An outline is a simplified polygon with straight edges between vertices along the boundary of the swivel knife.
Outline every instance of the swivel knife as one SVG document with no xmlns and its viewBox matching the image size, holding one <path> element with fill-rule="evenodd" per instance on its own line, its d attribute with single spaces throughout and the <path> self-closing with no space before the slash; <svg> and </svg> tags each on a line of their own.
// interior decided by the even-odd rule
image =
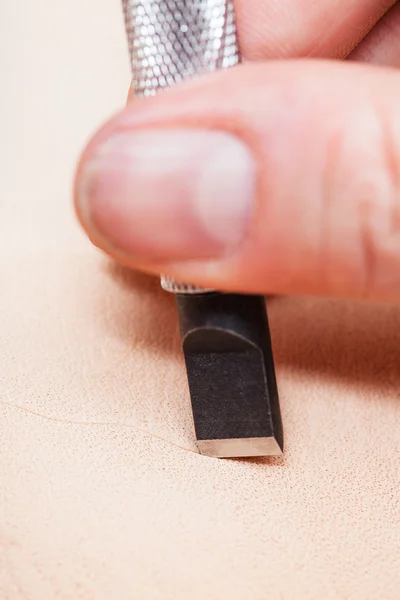
<svg viewBox="0 0 400 600">
<path fill-rule="evenodd" d="M 198 448 L 201 454 L 221 458 L 275 456 L 283 453 L 283 433 L 274 363 L 265 300 L 262 296 L 225 293 L 203 289 L 161 276 L 161 284 L 165 291 L 175 294 Z M 133 76 L 132 82 L 134 93 L 137 97 L 152 96 L 186 79 L 219 69 L 234 67 L 240 60 L 233 0 L 122 0 Z"/>
</svg>

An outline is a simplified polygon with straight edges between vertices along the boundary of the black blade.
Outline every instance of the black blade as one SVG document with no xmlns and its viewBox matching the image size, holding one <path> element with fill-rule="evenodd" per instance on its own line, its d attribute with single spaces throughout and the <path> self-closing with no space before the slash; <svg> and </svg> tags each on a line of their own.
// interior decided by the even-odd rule
<svg viewBox="0 0 400 600">
<path fill-rule="evenodd" d="M 262 456 L 280 455 L 283 450 L 283 432 L 269 327 L 264 297 L 260 296 L 212 293 L 210 294 L 177 295 L 177 305 L 198 446 L 201 453 L 217 457 Z"/>
</svg>

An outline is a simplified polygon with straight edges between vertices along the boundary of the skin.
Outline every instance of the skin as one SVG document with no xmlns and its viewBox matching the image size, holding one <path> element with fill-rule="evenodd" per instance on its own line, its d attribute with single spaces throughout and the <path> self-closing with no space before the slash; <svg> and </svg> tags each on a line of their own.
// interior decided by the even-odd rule
<svg viewBox="0 0 400 600">
<path fill-rule="evenodd" d="M 125 109 L 109 121 L 93 138 L 84 152 L 77 172 L 75 202 L 78 217 L 92 242 L 120 262 L 132 268 L 157 274 L 161 271 L 178 279 L 216 288 L 250 293 L 309 294 L 371 299 L 394 302 L 400 301 L 400 91 L 400 75 L 395 68 L 400 66 L 400 5 L 390 0 L 274 0 L 237 0 L 236 7 L 240 43 L 244 61 L 239 67 L 186 83 L 152 99 L 132 101 L 131 94 Z M 257 166 L 256 214 L 245 240 L 231 253 L 206 258 L 167 247 L 155 256 L 122 223 L 115 228 L 112 240 L 100 230 L 82 201 L 82 182 L 88 167 L 105 142 L 122 133 L 133 138 L 145 130 L 188 129 L 193 128 L 225 132 L 235 136 L 249 148 Z M 85 199 L 106 219 L 113 219 L 112 188 L 109 204 L 99 204 L 90 190 Z M 154 232 L 160 224 L 156 213 L 147 217 L 146 227 L 154 217 Z"/>
</svg>

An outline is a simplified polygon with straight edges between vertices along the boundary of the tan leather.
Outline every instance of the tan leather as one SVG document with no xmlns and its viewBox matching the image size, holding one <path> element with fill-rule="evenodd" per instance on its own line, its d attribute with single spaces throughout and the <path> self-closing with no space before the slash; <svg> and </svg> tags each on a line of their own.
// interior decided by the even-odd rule
<svg viewBox="0 0 400 600">
<path fill-rule="evenodd" d="M 119 4 L 103 0 L 10 2 L 1 7 L 0 29 L 2 72 L 1 112 L 1 195 L 0 482 L 0 597 L 5 600 L 100 599 L 177 600 L 366 599 L 398 600 L 400 592 L 400 313 L 399 308 L 344 304 L 330 301 L 275 299 L 269 304 L 286 436 L 285 460 L 219 461 L 197 455 L 172 298 L 159 291 L 158 282 L 116 268 L 91 247 L 77 227 L 71 210 L 70 193 L 73 169 L 81 146 L 94 127 L 124 102 L 129 74 Z"/>
</svg>

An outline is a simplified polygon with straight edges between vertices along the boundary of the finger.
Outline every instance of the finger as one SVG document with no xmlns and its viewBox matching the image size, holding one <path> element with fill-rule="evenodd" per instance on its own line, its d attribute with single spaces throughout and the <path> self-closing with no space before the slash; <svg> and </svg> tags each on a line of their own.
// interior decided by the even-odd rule
<svg viewBox="0 0 400 600">
<path fill-rule="evenodd" d="M 93 140 L 82 159 L 77 179 L 76 204 L 81 221 L 94 243 L 127 265 L 222 289 L 261 293 L 304 293 L 400 299 L 400 77 L 395 71 L 338 62 L 279 61 L 261 65 L 245 65 L 172 90 L 158 97 L 136 102 L 107 125 Z"/>
<path fill-rule="evenodd" d="M 350 54 L 349 59 L 400 68 L 400 5 L 398 2 L 379 22 L 355 50 Z"/>
<path fill-rule="evenodd" d="M 289 58 L 306 56 L 340 58 L 347 56 L 350 52 L 395 2 L 395 0 L 317 0 L 246 0 L 235 0 L 241 48 L 244 58 L 250 60 L 257 60 L 269 58 Z"/>
</svg>

